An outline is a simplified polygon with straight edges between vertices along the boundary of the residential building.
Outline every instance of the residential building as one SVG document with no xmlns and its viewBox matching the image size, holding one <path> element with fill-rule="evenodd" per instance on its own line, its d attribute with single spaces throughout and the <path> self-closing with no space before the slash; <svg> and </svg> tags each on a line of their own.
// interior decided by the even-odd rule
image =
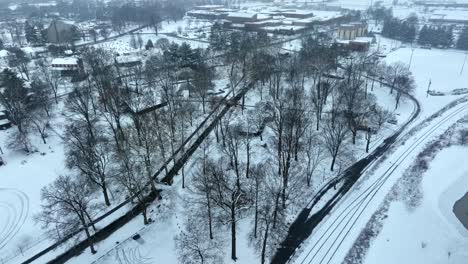
<svg viewBox="0 0 468 264">
<path fill-rule="evenodd" d="M 63 58 L 56 58 L 51 62 L 51 66 L 52 70 L 58 74 L 69 76 L 77 75 L 81 73 L 83 73 L 84 69 L 82 60 L 78 58 L 74 57 L 67 57 Z"/>
<path fill-rule="evenodd" d="M 338 39 L 343 40 L 353 40 L 358 37 L 362 37 L 366 35 L 368 31 L 367 26 L 367 24 L 363 22 L 354 22 L 356 23 L 343 24 L 338 27 L 337 34 Z"/>
<path fill-rule="evenodd" d="M 47 30 L 47 39 L 49 43 L 64 43 L 73 41 L 76 37 L 76 34 L 77 30 L 75 26 L 69 23 L 67 23 L 63 21 L 57 20 L 53 20 L 49 26 Z"/>
</svg>

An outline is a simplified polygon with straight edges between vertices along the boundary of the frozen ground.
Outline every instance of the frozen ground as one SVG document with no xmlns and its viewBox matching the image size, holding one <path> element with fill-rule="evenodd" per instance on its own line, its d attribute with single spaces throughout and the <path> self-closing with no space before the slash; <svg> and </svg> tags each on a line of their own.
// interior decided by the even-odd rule
<svg viewBox="0 0 468 264">
<path fill-rule="evenodd" d="M 431 121 L 423 122 L 425 126 L 410 137 L 406 143 L 398 147 L 384 159 L 380 166 L 370 167 L 358 183 L 316 230 L 310 238 L 296 254 L 294 263 L 342 263 L 348 251 L 371 217 L 380 207 L 386 196 L 414 159 L 427 143 L 445 131 L 452 124 L 468 113 L 466 103 L 457 106 Z M 468 72 L 460 73 L 463 60 L 463 54 L 454 50 L 440 50 L 436 49 L 428 50 L 415 48 L 411 65 L 411 70 L 415 77 L 417 88 L 414 94 L 421 104 L 421 115 L 409 128 L 413 127 L 445 106 L 461 96 L 426 96 L 429 80 L 431 80 L 431 89 L 443 92 L 449 92 L 454 89 L 468 87 Z M 393 260 L 385 263 L 427 263 L 411 261 L 406 262 L 402 256 L 411 256 L 410 251 L 405 251 L 399 254 L 396 248 L 389 250 L 383 241 L 379 247 L 373 250 L 373 258 L 365 263 L 381 263 L 381 253 L 385 256 L 395 254 Z M 384 53 L 388 55 L 385 62 L 390 63 L 398 61 L 409 63 L 411 55 L 412 48 L 401 48 L 399 44 L 392 48 L 386 48 Z M 407 239 L 409 243 L 417 244 L 421 249 L 421 241 L 408 240 L 412 235 L 410 227 L 396 228 L 402 224 L 402 219 L 398 219 L 386 234 L 395 233 L 397 237 L 402 233 L 402 240 Z M 435 229 L 430 224 L 426 226 L 419 224 L 421 232 Z M 389 46 L 389 40 L 384 38 L 380 40 L 382 47 Z M 444 231 L 440 229 L 433 234 L 427 235 L 435 238 Z M 448 250 L 441 245 L 439 252 L 445 251 L 446 256 Z M 394 246 L 403 246 L 396 240 Z M 449 168 L 456 163 L 451 163 L 444 168 Z M 451 240 L 445 235 L 447 243 Z M 438 261 L 432 263 L 448 263 Z M 459 243 L 455 240 L 449 243 Z M 397 261 L 396 255 L 401 256 Z M 437 197 L 437 190 L 433 195 Z M 398 143 L 403 143 L 400 138 Z M 460 177 L 460 173 L 454 177 Z M 445 178 L 439 178 L 442 182 Z M 463 194 L 453 200 L 460 198 Z M 357 263 L 351 261 L 347 263 Z"/>
<path fill-rule="evenodd" d="M 384 227 L 378 236 L 372 243 L 364 263 L 425 263 L 430 264 L 443 263 L 464 264 L 468 258 L 468 253 L 466 249 L 468 245 L 468 232 L 458 220 L 452 210 L 453 203 L 468 191 L 468 166 L 465 161 L 466 154 L 468 150 L 466 147 L 454 146 L 441 151 L 430 164 L 428 171 L 424 173 L 422 182 L 423 198 L 422 203 L 415 209 L 410 212 L 403 202 L 397 201 L 391 203 L 388 213 L 388 218 L 383 221 Z"/>
<path fill-rule="evenodd" d="M 450 95 L 444 96 L 427 96 L 427 89 L 431 81 L 430 90 L 445 92 L 449 92 L 455 89 L 464 88 L 468 88 L 468 64 L 462 73 L 461 70 L 464 59 L 464 53 L 457 50 L 430 49 L 414 48 L 413 56 L 410 68 L 416 81 L 417 88 L 415 92 L 416 98 L 420 101 L 422 109 L 421 119 L 426 118 L 459 96 Z M 385 60 L 388 63 L 400 61 L 409 64 L 413 49 L 409 46 L 404 48 L 400 48 L 390 53 Z"/>
<path fill-rule="evenodd" d="M 36 137 L 35 145 L 38 151 L 27 156 L 23 153 L 19 153 L 8 149 L 6 145 L 7 139 L 12 130 L 0 131 L 0 146 L 3 150 L 5 154 L 3 156 L 7 164 L 0 167 L 0 183 L 1 181 L 0 193 L 0 264 L 14 256 L 19 256 L 19 247 L 28 247 L 42 241 L 47 238 L 42 235 L 43 231 L 33 222 L 33 215 L 40 212 L 40 189 L 44 186 L 53 181 L 64 169 L 64 152 L 62 143 L 60 138 L 51 133 L 47 145 L 42 144 Z"/>
</svg>

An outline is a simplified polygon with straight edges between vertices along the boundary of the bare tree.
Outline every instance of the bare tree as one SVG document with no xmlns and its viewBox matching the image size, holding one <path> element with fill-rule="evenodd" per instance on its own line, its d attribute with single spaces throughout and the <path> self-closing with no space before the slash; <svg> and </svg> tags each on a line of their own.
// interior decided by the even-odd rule
<svg viewBox="0 0 468 264">
<path fill-rule="evenodd" d="M 397 91 L 395 99 L 395 109 L 397 109 L 399 105 L 401 97 L 404 94 L 412 94 L 415 89 L 416 88 L 414 79 L 410 72 L 408 73 L 405 74 L 407 75 L 403 75 L 396 77 L 394 84 L 395 88 Z"/>
<path fill-rule="evenodd" d="M 147 201 L 149 191 L 147 191 L 148 181 L 147 177 L 145 175 L 143 167 L 131 150 L 131 147 L 127 146 L 117 153 L 118 164 L 119 168 L 119 172 L 116 177 L 118 184 L 124 188 L 129 197 L 133 197 L 142 207 L 142 213 L 144 225 L 149 224 L 149 221 L 147 212 L 147 208 L 149 204 Z"/>
<path fill-rule="evenodd" d="M 101 129 L 96 124 L 93 128 L 92 133 L 90 133 L 85 122 L 76 121 L 73 123 L 68 125 L 66 130 L 67 146 L 67 156 L 66 163 L 69 168 L 77 169 L 81 175 L 100 188 L 102 192 L 105 204 L 110 207 L 110 201 L 108 193 L 108 187 L 112 172 L 111 161 L 111 147 L 106 137 L 104 137 Z"/>
<path fill-rule="evenodd" d="M 331 118 L 326 121 L 324 125 L 322 135 L 325 148 L 327 149 L 332 158 L 331 167 L 329 168 L 333 171 L 337 156 L 338 156 L 343 143 L 346 138 L 348 132 L 348 128 L 344 121 L 339 117 L 332 125 Z"/>
<path fill-rule="evenodd" d="M 20 73 L 22 78 L 26 77 L 25 80 L 29 80 L 29 67 L 28 65 L 31 60 L 22 49 L 15 47 L 9 49 L 9 53 L 10 52 L 14 54 L 8 58 L 8 63 L 9 67 L 16 68 L 19 73 Z"/>
<path fill-rule="evenodd" d="M 29 248 L 30 248 L 33 241 L 32 237 L 28 235 L 22 235 L 18 240 L 18 244 L 17 242 L 16 247 L 21 255 L 24 256 L 24 252 Z"/>
<path fill-rule="evenodd" d="M 383 125 L 385 123 L 392 117 L 392 113 L 386 109 L 382 108 L 383 107 L 376 106 L 373 112 L 372 119 L 371 118 L 372 123 L 376 124 L 378 126 L 379 130 Z"/>
<path fill-rule="evenodd" d="M 259 205 L 260 207 L 262 197 L 260 196 L 261 194 L 262 188 L 264 188 L 266 174 L 265 169 L 265 164 L 256 164 L 252 166 L 251 171 L 251 196 L 252 196 L 251 200 L 253 201 L 254 207 L 254 229 L 253 234 L 254 238 L 257 238 L 258 231 L 259 213 Z"/>
<path fill-rule="evenodd" d="M 305 150 L 306 172 L 306 180 L 307 186 L 311 186 L 312 180 L 317 169 L 323 161 L 324 157 L 323 153 L 324 149 L 319 137 L 314 133 L 312 128 L 309 128 L 307 132 L 306 137 L 305 143 L 306 145 Z"/>
<path fill-rule="evenodd" d="M 236 261 L 237 257 L 237 252 L 236 248 L 237 238 L 237 221 L 241 218 L 242 214 L 248 207 L 249 203 L 247 195 L 242 188 L 232 176 L 226 167 L 226 161 L 221 159 L 216 163 L 210 162 L 207 168 L 207 172 L 210 176 L 213 183 L 213 190 L 212 199 L 214 203 L 221 211 L 223 216 L 222 220 L 224 224 L 229 224 L 231 228 L 231 258 Z"/>
<path fill-rule="evenodd" d="M 136 36 L 132 34 L 131 37 L 129 45 L 130 43 L 130 47 L 134 48 L 132 49 L 136 49 L 138 48 L 138 44 L 136 38 L 134 37 Z"/>
<path fill-rule="evenodd" d="M 60 175 L 51 185 L 41 188 L 41 197 L 42 203 L 41 208 L 41 212 L 35 217 L 36 221 L 41 223 L 46 229 L 52 225 L 56 226 L 59 231 L 66 233 L 73 231 L 80 227 L 84 230 L 89 244 L 91 253 L 95 254 L 96 252 L 89 228 L 95 228 L 93 223 L 92 212 L 98 207 L 92 203 L 92 189 L 86 181 L 82 181 L 78 178 L 74 179 L 71 175 Z"/>
<path fill-rule="evenodd" d="M 390 93 L 393 94 L 393 92 L 396 87 L 396 83 L 398 80 L 400 76 L 407 76 L 411 74 L 408 69 L 408 66 L 401 62 L 396 62 L 394 63 L 386 66 L 383 70 L 384 70 L 383 75 L 385 81 L 389 84 L 391 88 Z"/>
<path fill-rule="evenodd" d="M 138 34 L 137 38 L 138 46 L 141 50 L 142 49 L 144 42 L 141 36 L 141 34 Z"/>
<path fill-rule="evenodd" d="M 204 210 L 202 214 L 204 219 L 206 219 L 208 223 L 208 234 L 210 239 L 214 238 L 213 234 L 214 216 L 214 203 L 212 200 L 212 196 L 214 191 L 214 185 L 208 172 L 208 166 L 213 166 L 208 158 L 208 146 L 206 143 L 202 145 L 203 151 L 201 165 L 192 181 L 192 187 L 188 187 L 190 191 L 195 194 L 196 198 L 190 200 L 201 205 Z"/>
<path fill-rule="evenodd" d="M 57 105 L 58 103 L 58 94 L 59 86 L 62 81 L 62 79 L 61 75 L 53 72 L 45 59 L 40 59 L 35 61 L 36 66 L 38 67 L 38 71 L 40 74 L 40 78 L 48 84 L 54 95 L 54 98 Z"/>
<path fill-rule="evenodd" d="M 265 183 L 261 186 L 259 194 L 258 215 L 258 225 L 254 225 L 253 229 L 250 233 L 250 242 L 254 247 L 256 251 L 260 254 L 260 263 L 266 263 L 268 259 L 272 256 L 277 248 L 277 245 L 284 236 L 287 230 L 285 210 L 284 210 L 279 206 L 279 202 L 282 190 L 282 180 L 271 170 L 272 173 L 266 173 Z"/>
<path fill-rule="evenodd" d="M 214 73 L 213 69 L 209 67 L 206 63 L 202 63 L 202 64 L 198 66 L 195 70 L 193 74 L 193 79 L 192 84 L 193 84 L 196 95 L 201 98 L 202 102 L 203 113 L 205 114 L 206 113 L 205 108 L 205 102 L 209 92 L 211 90 L 215 87 L 212 81 L 214 77 Z"/>
<path fill-rule="evenodd" d="M 223 259 L 222 250 L 223 244 L 220 238 L 216 239 L 205 239 L 207 230 L 205 225 L 199 225 L 197 219 L 190 218 L 186 220 L 185 229 L 180 234 L 175 237 L 176 248 L 178 251 L 179 262 L 185 264 L 201 264 L 216 263 L 223 264 Z"/>
</svg>

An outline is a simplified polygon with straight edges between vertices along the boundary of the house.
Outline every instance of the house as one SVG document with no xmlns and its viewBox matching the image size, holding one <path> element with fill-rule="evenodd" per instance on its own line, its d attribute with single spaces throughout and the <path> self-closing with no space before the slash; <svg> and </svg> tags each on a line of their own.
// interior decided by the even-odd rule
<svg viewBox="0 0 468 264">
<path fill-rule="evenodd" d="M 9 59 L 10 57 L 15 56 L 6 50 L 0 50 L 0 66 L 2 65 L 7 66 L 8 64 Z"/>
<path fill-rule="evenodd" d="M 12 125 L 7 116 L 5 112 L 5 111 L 0 109 L 0 130 L 4 130 L 10 128 Z"/>
<path fill-rule="evenodd" d="M 220 12 L 208 10 L 193 10 L 187 12 L 187 16 L 190 16 L 199 19 L 203 19 L 214 20 L 223 19 L 227 17 L 227 12 Z"/>
<path fill-rule="evenodd" d="M 309 10 L 286 10 L 278 12 L 278 14 L 288 18 L 294 18 L 303 19 L 310 18 L 314 16 L 314 12 Z"/>
<path fill-rule="evenodd" d="M 248 22 L 253 22 L 258 21 L 257 16 L 258 16 L 257 13 L 250 13 L 236 12 L 232 12 L 228 14 L 226 18 L 228 20 L 234 24 L 242 24 Z"/>
<path fill-rule="evenodd" d="M 361 52 L 365 52 L 369 50 L 371 44 L 371 40 L 366 38 L 359 38 L 349 41 L 349 49 L 352 51 Z"/>
<path fill-rule="evenodd" d="M 140 58 L 136 56 L 128 55 L 123 55 L 115 58 L 116 65 L 120 67 L 132 67 L 140 65 L 142 65 L 142 62 Z"/>
<path fill-rule="evenodd" d="M 53 20 L 49 26 L 47 30 L 47 39 L 49 43 L 61 43 L 70 42 L 76 39 L 78 30 L 77 29 L 73 24 L 67 23 L 63 21 L 57 20 Z"/>
<path fill-rule="evenodd" d="M 78 74 L 83 73 L 84 69 L 82 60 L 78 58 L 74 57 L 68 57 L 64 58 L 56 58 L 51 62 L 51 66 L 52 70 L 58 74 L 69 76 L 77 75 Z"/>
<path fill-rule="evenodd" d="M 359 37 L 352 40 L 338 40 L 337 39 L 336 44 L 341 47 L 355 52 L 365 52 L 369 50 L 373 39 L 368 37 Z"/>
<path fill-rule="evenodd" d="M 223 5 L 201 5 L 199 6 L 195 6 L 194 9 L 197 10 L 208 10 L 212 11 L 225 8 L 225 6 Z"/>
<path fill-rule="evenodd" d="M 355 23 L 344 24 L 340 25 L 337 30 L 337 37 L 341 40 L 353 40 L 358 37 L 362 37 L 366 35 L 368 33 L 367 24 L 362 22 L 353 22 Z"/>
</svg>

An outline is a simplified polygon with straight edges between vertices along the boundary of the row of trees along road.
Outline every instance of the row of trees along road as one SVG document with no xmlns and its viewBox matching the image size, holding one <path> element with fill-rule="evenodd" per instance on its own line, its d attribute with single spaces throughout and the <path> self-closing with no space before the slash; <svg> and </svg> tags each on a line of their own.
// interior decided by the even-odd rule
<svg viewBox="0 0 468 264">
<path fill-rule="evenodd" d="M 204 143 L 199 154 L 198 168 L 188 182 L 189 197 L 185 202 L 193 204 L 187 218 L 185 230 L 175 238 L 181 262 L 206 263 L 221 263 L 223 258 L 221 251 L 227 243 L 224 234 L 229 229 L 230 235 L 231 259 L 237 260 L 238 223 L 243 219 L 251 219 L 249 238 L 250 244 L 259 254 L 261 263 L 267 262 L 285 236 L 288 226 L 287 216 L 292 208 L 303 205 L 303 195 L 317 181 L 318 169 L 326 161 L 330 161 L 330 170 L 336 170 L 336 163 L 354 159 L 349 156 L 350 145 L 357 144 L 359 133 L 364 133 L 367 152 L 373 134 L 379 130 L 391 115 L 389 111 L 376 105 L 376 98 L 369 92 L 379 85 L 379 79 L 390 86 L 389 92 L 395 97 L 395 109 L 399 106 L 402 93 L 411 93 L 414 88 L 414 82 L 407 66 L 400 63 L 388 65 L 378 62 L 372 54 L 351 54 L 331 44 L 331 40 L 324 36 L 304 38 L 301 51 L 297 54 L 286 54 L 274 47 L 260 49 L 264 44 L 262 35 L 236 32 L 224 32 L 215 25 L 211 34 L 213 49 L 226 53 L 225 70 L 232 83 L 246 75 L 257 83 L 255 93 L 261 99 L 252 109 L 246 110 L 241 107 L 230 111 L 217 126 L 213 140 L 219 144 Z"/>
</svg>

